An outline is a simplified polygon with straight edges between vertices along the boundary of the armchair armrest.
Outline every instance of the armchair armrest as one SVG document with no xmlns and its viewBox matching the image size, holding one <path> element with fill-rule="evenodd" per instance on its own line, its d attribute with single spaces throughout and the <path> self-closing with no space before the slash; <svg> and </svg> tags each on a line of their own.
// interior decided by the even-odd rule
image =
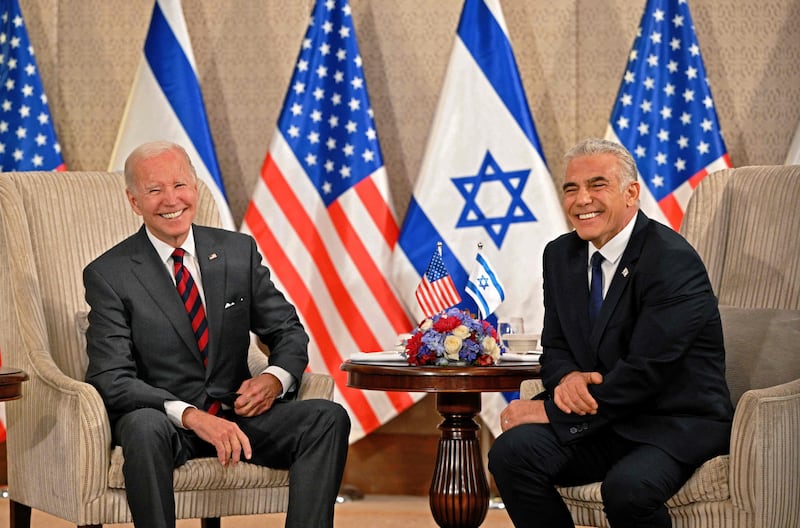
<svg viewBox="0 0 800 528">
<path fill-rule="evenodd" d="M 8 406 L 9 420 L 15 426 L 9 430 L 8 457 L 15 462 L 9 465 L 9 485 L 12 499 L 51 512 L 75 509 L 79 503 L 74 496 L 79 493 L 82 501 L 87 502 L 101 495 L 107 486 L 107 470 L 110 460 L 111 432 L 107 413 L 100 396 L 91 385 L 74 379 L 63 373 L 53 361 L 49 350 L 30 350 L 25 356 L 24 367 L 29 376 L 24 388 L 24 397 Z M 53 483 L 46 494 L 35 488 L 45 482 Z M 33 500 L 46 496 L 48 504 L 32 504 Z"/>
<path fill-rule="evenodd" d="M 737 404 L 732 427 L 730 456 L 730 491 L 733 504 L 738 508 L 754 514 L 756 518 L 756 526 L 789 526 L 793 519 L 800 518 L 800 504 L 797 500 L 797 477 L 800 473 L 800 437 L 797 433 L 800 422 L 800 378 L 786 383 L 762 389 L 747 390 Z"/>
<path fill-rule="evenodd" d="M 530 399 L 534 396 L 544 391 L 544 385 L 540 379 L 530 379 L 522 382 L 520 389 L 520 399 Z"/>
<path fill-rule="evenodd" d="M 333 397 L 334 386 L 333 379 L 329 375 L 306 372 L 303 376 L 298 392 L 297 399 L 326 399 L 331 400 Z M 255 375 L 268 367 L 268 355 L 256 343 L 255 339 L 249 349 L 248 364 L 251 374 Z"/>
</svg>

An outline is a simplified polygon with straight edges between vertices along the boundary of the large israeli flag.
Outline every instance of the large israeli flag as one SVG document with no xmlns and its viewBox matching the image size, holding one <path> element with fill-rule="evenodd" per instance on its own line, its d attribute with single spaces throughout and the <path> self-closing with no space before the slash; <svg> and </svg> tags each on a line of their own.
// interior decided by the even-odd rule
<svg viewBox="0 0 800 528">
<path fill-rule="evenodd" d="M 211 191 L 218 205 L 223 227 L 234 230 L 235 226 L 227 200 L 209 127 L 188 32 L 179 0 L 156 0 L 141 62 L 138 68 L 125 110 L 109 166 L 109 170 L 123 170 L 125 160 L 133 149 L 148 141 L 161 140 L 171 141 L 184 147 L 192 160 L 198 175 Z"/>
<path fill-rule="evenodd" d="M 395 255 L 395 284 L 411 314 L 422 317 L 413 294 L 437 242 L 443 241 L 445 263 L 461 293 L 462 305 L 477 313 L 477 306 L 465 291 L 477 244 L 483 242 L 483 256 L 492 262 L 505 287 L 506 298 L 496 312 L 497 318 L 522 317 L 529 333 L 540 333 L 543 317 L 542 282 L 542 251 L 546 243 L 567 230 L 566 224 L 554 185 L 545 162 L 519 74 L 499 2 L 495 0 L 466 0 L 419 176 L 403 225 Z M 485 395 L 483 419 L 496 435 L 500 430 L 497 415 L 506 402 L 498 395 Z"/>
</svg>

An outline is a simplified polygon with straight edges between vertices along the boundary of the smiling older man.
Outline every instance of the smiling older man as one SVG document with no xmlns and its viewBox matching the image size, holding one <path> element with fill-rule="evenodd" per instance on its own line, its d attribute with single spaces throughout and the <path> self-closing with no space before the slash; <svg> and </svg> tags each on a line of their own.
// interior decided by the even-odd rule
<svg viewBox="0 0 800 528">
<path fill-rule="evenodd" d="M 566 173 L 562 189 L 564 211 L 575 230 L 549 243 L 544 252 L 544 312 L 542 376 L 546 391 L 530 401 L 513 401 L 501 414 L 503 431 L 489 453 L 489 466 L 515 527 L 574 527 L 570 514 L 555 487 L 601 481 L 605 512 L 612 527 L 669 527 L 671 523 L 665 503 L 704 461 L 727 451 L 733 411 L 725 379 L 725 356 L 720 315 L 705 267 L 694 249 L 675 231 L 646 217 L 638 208 L 639 187 L 635 163 L 629 152 L 618 144 L 598 139 L 586 139 L 568 152 Z"/>
<path fill-rule="evenodd" d="M 88 368 L 87 381 L 97 388 L 109 412 L 114 441 L 124 449 L 123 471 L 129 504 L 136 527 L 174 528 L 173 468 L 199 456 L 216 456 L 223 467 L 244 460 L 267 467 L 289 468 L 290 488 L 286 527 L 332 527 L 335 501 L 348 449 L 349 419 L 342 406 L 323 399 L 298 401 L 291 398 L 307 365 L 307 336 L 294 308 L 274 285 L 252 238 L 243 234 L 193 225 L 198 196 L 197 176 L 184 149 L 172 143 L 156 142 L 142 145 L 131 153 L 125 165 L 128 202 L 145 223 L 140 230 L 93 261 L 84 270 L 85 297 L 91 308 L 87 336 Z M 269 366 L 263 373 L 251 377 L 247 361 L 251 331 L 270 349 Z"/>
</svg>

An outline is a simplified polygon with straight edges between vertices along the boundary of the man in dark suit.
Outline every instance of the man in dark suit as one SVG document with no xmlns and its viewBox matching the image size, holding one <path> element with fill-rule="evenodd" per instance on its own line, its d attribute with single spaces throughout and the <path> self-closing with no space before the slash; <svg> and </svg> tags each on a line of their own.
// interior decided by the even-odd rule
<svg viewBox="0 0 800 528">
<path fill-rule="evenodd" d="M 726 382 L 722 329 L 717 304 L 704 265 L 692 247 L 677 233 L 638 211 L 639 186 L 634 159 L 620 144 L 592 138 L 578 144 L 567 155 L 567 168 L 562 190 L 564 210 L 575 230 L 548 244 L 544 252 L 544 304 L 542 378 L 546 391 L 531 401 L 514 401 L 500 414 L 503 431 L 490 451 L 489 465 L 514 526 L 558 528 L 575 526 L 555 486 L 600 482 L 606 515 L 613 528 L 672 526 L 665 503 L 706 459 L 727 452 L 733 410 Z M 590 291 L 595 291 L 599 310 L 593 318 L 590 314 Z M 598 261 L 593 274 L 591 261 Z"/>
<path fill-rule="evenodd" d="M 136 527 L 175 527 L 172 469 L 198 456 L 216 456 L 223 467 L 244 460 L 260 465 L 290 469 L 290 490 L 286 526 L 299 528 L 333 526 L 333 510 L 345 463 L 350 423 L 344 408 L 328 400 L 291 400 L 307 364 L 307 336 L 295 310 L 273 283 L 252 238 L 238 233 L 193 225 L 198 195 L 196 173 L 184 149 L 172 143 L 158 142 L 144 144 L 132 152 L 125 164 L 126 194 L 132 209 L 143 218 L 144 227 L 85 267 L 84 276 L 87 303 L 91 306 L 87 339 L 89 362 L 86 380 L 98 389 L 109 412 L 114 441 L 124 449 L 123 471 L 129 504 Z M 257 376 L 250 376 L 247 360 L 251 331 L 270 349 L 269 367 Z M 198 287 L 186 286 L 190 276 Z M 185 301 L 177 291 L 183 287 Z"/>
</svg>

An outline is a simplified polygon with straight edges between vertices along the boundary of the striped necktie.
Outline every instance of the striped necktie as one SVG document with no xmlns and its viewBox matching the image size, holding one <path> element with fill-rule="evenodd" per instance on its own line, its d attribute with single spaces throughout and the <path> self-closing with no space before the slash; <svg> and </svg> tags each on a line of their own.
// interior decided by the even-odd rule
<svg viewBox="0 0 800 528">
<path fill-rule="evenodd" d="M 192 329 L 196 339 L 204 367 L 208 367 L 208 326 L 205 312 L 199 290 L 188 269 L 184 264 L 185 249 L 177 248 L 172 254 L 176 287 L 190 320 Z M 218 414 L 220 407 L 220 402 L 209 399 L 206 410 L 212 414 Z"/>
</svg>

